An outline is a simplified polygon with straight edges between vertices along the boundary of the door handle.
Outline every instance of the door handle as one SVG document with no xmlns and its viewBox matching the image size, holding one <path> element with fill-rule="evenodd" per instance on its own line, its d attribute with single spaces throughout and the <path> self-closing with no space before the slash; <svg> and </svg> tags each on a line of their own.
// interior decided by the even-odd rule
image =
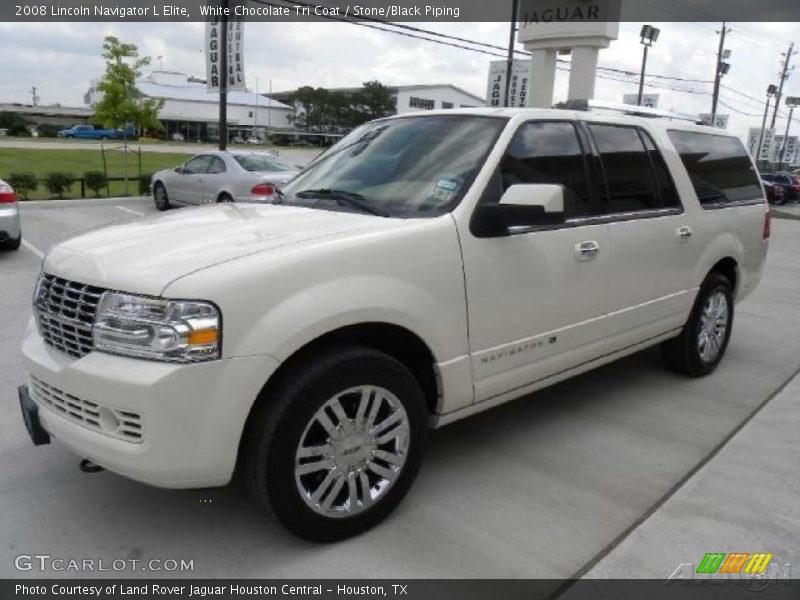
<svg viewBox="0 0 800 600">
<path fill-rule="evenodd" d="M 688 241 L 692 236 L 692 229 L 688 226 L 681 226 L 676 230 L 676 234 L 679 241 Z"/>
<path fill-rule="evenodd" d="M 594 259 L 599 252 L 600 248 L 598 242 L 591 240 L 586 240 L 575 245 L 575 250 L 576 256 L 579 261 L 586 261 Z"/>
</svg>

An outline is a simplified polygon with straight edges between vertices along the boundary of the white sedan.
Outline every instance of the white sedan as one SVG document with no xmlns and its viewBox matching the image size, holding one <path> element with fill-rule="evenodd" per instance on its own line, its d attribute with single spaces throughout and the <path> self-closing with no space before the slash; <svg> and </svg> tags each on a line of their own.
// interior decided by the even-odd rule
<svg viewBox="0 0 800 600">
<path fill-rule="evenodd" d="M 283 161 L 274 154 L 265 153 L 228 151 L 209 151 L 194 156 L 181 166 L 157 172 L 151 178 L 151 191 L 158 210 L 166 210 L 173 206 L 231 202 L 268 202 L 273 200 L 279 185 L 287 182 L 295 176 L 299 170 Z"/>
</svg>

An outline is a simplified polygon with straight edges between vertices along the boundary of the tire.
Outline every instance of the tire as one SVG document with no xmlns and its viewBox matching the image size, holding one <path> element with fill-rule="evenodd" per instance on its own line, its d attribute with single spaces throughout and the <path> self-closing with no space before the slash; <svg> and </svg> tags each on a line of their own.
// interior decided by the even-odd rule
<svg viewBox="0 0 800 600">
<path fill-rule="evenodd" d="M 359 346 L 337 346 L 315 353 L 283 376 L 273 389 L 260 398 L 249 420 L 243 441 L 242 470 L 245 485 L 260 506 L 270 510 L 285 527 L 300 537 L 316 542 L 333 542 L 359 534 L 380 522 L 400 503 L 412 484 L 422 463 L 427 435 L 427 408 L 419 382 L 404 365 L 386 354 Z M 337 402 L 343 414 L 345 418 L 339 418 L 332 407 Z M 299 456 L 300 447 L 315 449 L 306 456 Z M 371 420 L 378 425 L 360 427 Z M 327 448 L 324 456 L 318 451 Z"/>
<path fill-rule="evenodd" d="M 0 246 L 3 250 L 10 251 L 14 251 L 18 250 L 21 244 L 22 237 L 21 235 L 14 239 L 8 239 L 3 242 Z"/>
<path fill-rule="evenodd" d="M 217 199 L 217 203 L 233 203 L 234 201 L 230 194 L 224 192 L 219 195 Z"/>
<path fill-rule="evenodd" d="M 165 211 L 171 208 L 171 207 L 166 189 L 162 182 L 158 181 L 154 186 L 153 195 L 154 193 L 154 200 L 156 208 L 161 211 Z"/>
<path fill-rule="evenodd" d="M 662 355 L 667 366 L 676 372 L 693 377 L 700 377 L 710 374 L 717 366 L 724 355 L 730 338 L 734 317 L 733 291 L 730 281 L 720 273 L 711 272 L 701 286 L 690 316 L 680 335 L 661 344 Z"/>
</svg>

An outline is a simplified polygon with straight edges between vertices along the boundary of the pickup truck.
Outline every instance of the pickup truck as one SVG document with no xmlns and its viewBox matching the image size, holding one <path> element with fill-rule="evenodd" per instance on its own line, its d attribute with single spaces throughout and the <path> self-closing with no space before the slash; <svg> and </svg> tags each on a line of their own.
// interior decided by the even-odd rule
<svg viewBox="0 0 800 600">
<path fill-rule="evenodd" d="M 112 129 L 96 129 L 94 126 L 86 124 L 87 125 L 76 125 L 68 129 L 62 130 L 58 132 L 58 137 L 66 138 L 85 139 L 96 139 L 100 140 L 113 139 L 118 139 L 122 135 L 122 130 Z M 128 138 L 133 134 L 133 128 L 128 128 Z"/>
</svg>

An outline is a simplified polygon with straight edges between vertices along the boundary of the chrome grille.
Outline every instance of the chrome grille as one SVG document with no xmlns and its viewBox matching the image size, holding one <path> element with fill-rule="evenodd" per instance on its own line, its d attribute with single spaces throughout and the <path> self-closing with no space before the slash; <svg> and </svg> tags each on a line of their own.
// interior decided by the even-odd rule
<svg viewBox="0 0 800 600">
<path fill-rule="evenodd" d="M 40 332 L 46 344 L 75 358 L 79 358 L 89 353 L 93 349 L 92 332 L 92 325 L 99 300 L 105 289 L 70 281 L 45 273 L 41 276 L 37 289 L 37 294 L 34 300 Z"/>
<path fill-rule="evenodd" d="M 31 385 L 30 389 L 34 399 L 62 416 L 87 428 L 112 437 L 135 443 L 140 443 L 143 437 L 141 415 L 135 412 L 116 409 L 86 400 L 65 392 L 42 381 L 35 377 L 31 377 Z"/>
</svg>

